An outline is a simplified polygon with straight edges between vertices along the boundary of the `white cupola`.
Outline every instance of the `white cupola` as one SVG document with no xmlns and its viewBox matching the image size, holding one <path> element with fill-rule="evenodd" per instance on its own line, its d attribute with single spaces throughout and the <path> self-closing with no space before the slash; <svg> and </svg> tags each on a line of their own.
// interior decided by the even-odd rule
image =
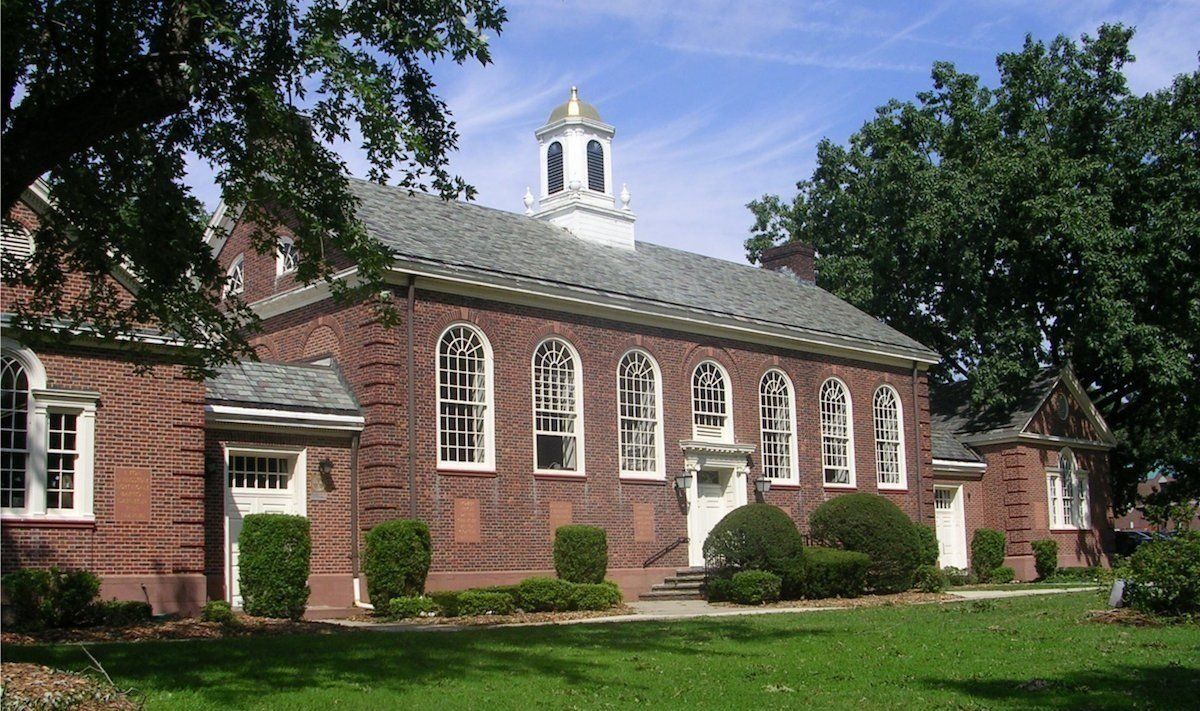
<svg viewBox="0 0 1200 711">
<path fill-rule="evenodd" d="M 614 198 L 611 149 L 615 128 L 603 122 L 596 108 L 580 100 L 576 88 L 572 86 L 569 100 L 553 110 L 546 124 L 534 132 L 539 144 L 541 183 L 539 203 L 535 211 L 531 192 L 527 189 L 524 201 L 526 213 L 564 227 L 580 238 L 629 249 L 634 248 L 634 215 L 629 209 L 630 193 L 624 185 L 619 192 L 620 208 Z"/>
</svg>

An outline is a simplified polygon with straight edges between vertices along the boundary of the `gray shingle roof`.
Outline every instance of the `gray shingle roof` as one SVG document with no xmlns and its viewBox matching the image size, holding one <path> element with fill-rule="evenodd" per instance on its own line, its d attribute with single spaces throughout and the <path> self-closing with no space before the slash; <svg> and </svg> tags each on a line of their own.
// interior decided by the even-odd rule
<svg viewBox="0 0 1200 711">
<path fill-rule="evenodd" d="M 209 403 L 341 414 L 360 414 L 359 405 L 334 368 L 328 366 L 255 362 L 245 362 L 238 365 L 222 366 L 215 377 L 206 380 L 206 398 Z"/>
<path fill-rule="evenodd" d="M 1009 407 L 978 408 L 972 405 L 970 399 L 971 386 L 969 381 L 961 381 L 934 387 L 931 392 L 931 420 L 945 432 L 965 434 L 976 434 L 1015 431 L 1020 431 L 1035 413 L 1059 380 L 1060 370 L 1047 368 L 1037 375 Z"/>
<path fill-rule="evenodd" d="M 928 348 L 818 287 L 785 274 L 639 241 L 633 250 L 581 240 L 564 229 L 538 219 L 461 202 L 449 202 L 425 194 L 410 194 L 404 189 L 352 179 L 351 188 L 361 202 L 359 215 L 372 235 L 389 247 L 396 257 L 462 271 L 502 276 L 506 279 L 567 288 L 706 313 L 711 316 L 737 318 L 789 335 L 807 335 L 911 356 L 937 358 Z"/>
<path fill-rule="evenodd" d="M 980 457 L 958 440 L 956 434 L 945 430 L 941 424 L 935 421 L 931 431 L 932 455 L 934 459 L 956 461 L 978 462 L 982 461 Z"/>
</svg>

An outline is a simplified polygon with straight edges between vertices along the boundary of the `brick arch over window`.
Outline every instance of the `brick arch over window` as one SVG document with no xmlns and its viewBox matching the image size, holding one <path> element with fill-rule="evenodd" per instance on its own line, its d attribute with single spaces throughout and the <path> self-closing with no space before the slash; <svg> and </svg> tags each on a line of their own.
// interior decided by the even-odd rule
<svg viewBox="0 0 1200 711">
<path fill-rule="evenodd" d="M 254 346 L 255 351 L 261 361 L 270 361 L 275 359 L 275 352 L 271 345 L 264 343 L 259 343 Z"/>
<path fill-rule="evenodd" d="M 689 388 L 691 384 L 691 377 L 696 367 L 705 360 L 713 360 L 725 369 L 733 387 L 740 382 L 740 369 L 732 354 L 724 348 L 701 345 L 695 345 L 685 354 L 683 374 Z"/>
<path fill-rule="evenodd" d="M 341 353 L 340 337 L 330 325 L 320 324 L 313 328 L 309 333 L 305 341 L 301 355 L 301 360 L 311 360 L 326 357 L 331 357 L 336 361 L 340 361 Z"/>
</svg>

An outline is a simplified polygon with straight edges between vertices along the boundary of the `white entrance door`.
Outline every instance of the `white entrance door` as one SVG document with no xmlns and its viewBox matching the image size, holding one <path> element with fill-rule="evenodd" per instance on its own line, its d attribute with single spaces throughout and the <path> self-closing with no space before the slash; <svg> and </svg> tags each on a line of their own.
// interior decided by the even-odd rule
<svg viewBox="0 0 1200 711">
<path fill-rule="evenodd" d="M 295 453 L 231 451 L 227 457 L 226 494 L 227 568 L 227 589 L 230 603 L 239 608 L 242 604 L 239 580 L 239 541 L 244 516 L 260 513 L 304 514 L 302 501 L 297 494 L 303 490 L 302 476 L 297 476 L 297 461 L 303 457 Z"/>
<path fill-rule="evenodd" d="M 967 568 L 967 553 L 964 514 L 962 496 L 962 485 L 956 486 L 939 486 L 934 489 L 935 503 L 936 533 L 939 545 L 939 566 L 946 567 Z"/>
<path fill-rule="evenodd" d="M 689 563 L 694 566 L 704 566 L 703 544 L 714 526 L 727 514 L 737 506 L 735 488 L 731 483 L 734 477 L 730 471 L 699 471 L 697 477 L 696 500 L 692 506 L 691 517 L 693 521 L 689 538 Z"/>
</svg>

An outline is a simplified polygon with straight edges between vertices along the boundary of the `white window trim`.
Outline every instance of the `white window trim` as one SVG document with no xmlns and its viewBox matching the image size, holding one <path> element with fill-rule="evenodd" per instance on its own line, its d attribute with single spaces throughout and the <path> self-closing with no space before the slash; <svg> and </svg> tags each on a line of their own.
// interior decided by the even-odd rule
<svg viewBox="0 0 1200 711">
<path fill-rule="evenodd" d="M 1078 460 L 1069 449 L 1064 448 L 1059 455 L 1059 466 L 1046 469 L 1046 478 L 1049 531 L 1073 531 L 1090 530 L 1092 526 L 1090 507 L 1090 489 L 1089 472 L 1078 467 Z M 1061 482 L 1067 472 L 1063 466 L 1065 456 L 1070 456 L 1073 465 L 1071 469 L 1073 473 L 1073 490 L 1079 501 L 1078 512 L 1079 524 L 1066 523 L 1062 521 L 1061 499 Z"/>
<path fill-rule="evenodd" d="M 559 336 L 552 336 L 543 339 L 537 343 L 530 356 L 530 390 L 531 398 L 530 405 L 531 425 L 533 444 L 533 470 L 535 474 L 546 474 L 565 477 L 586 477 L 585 454 L 584 400 L 583 389 L 582 362 L 578 352 L 568 340 Z M 535 372 L 537 355 L 542 346 L 551 341 L 555 341 L 565 346 L 571 355 L 574 366 L 574 388 L 576 431 L 576 466 L 574 470 L 556 469 L 545 469 L 537 467 L 537 450 L 536 391 Z"/>
<path fill-rule="evenodd" d="M 640 348 L 633 348 L 624 352 L 618 360 L 617 371 L 617 435 L 619 478 L 638 480 L 662 480 L 666 479 L 665 456 L 665 439 L 663 429 L 663 381 L 661 369 L 656 359 L 647 350 Z M 648 359 L 653 371 L 655 394 L 655 415 L 656 439 L 655 443 L 656 469 L 654 473 L 635 471 L 627 471 L 620 467 L 621 460 L 620 443 L 621 426 L 620 387 L 621 367 L 627 357 L 633 353 L 638 353 Z"/>
<path fill-rule="evenodd" d="M 458 321 L 447 325 L 437 336 L 434 349 L 434 365 L 436 396 L 434 400 L 435 446 L 438 470 L 486 473 L 496 473 L 496 462 L 494 416 L 494 362 L 493 351 L 489 340 L 483 330 L 470 322 Z M 447 461 L 442 459 L 441 434 L 441 413 L 442 403 L 440 349 L 442 341 L 448 331 L 460 327 L 467 327 L 479 337 L 484 350 L 485 379 L 484 394 L 484 462 L 469 462 Z"/>
<path fill-rule="evenodd" d="M 788 398 L 789 420 L 789 476 L 785 478 L 770 478 L 772 484 L 799 484 L 797 432 L 796 396 L 792 380 L 781 368 L 770 368 L 763 375 L 759 382 L 759 418 L 761 457 L 765 458 L 767 449 L 766 444 L 766 432 L 762 428 L 763 384 L 769 374 L 777 373 L 782 377 L 785 384 Z M 766 476 L 765 460 L 763 468 L 763 476 Z"/>
<path fill-rule="evenodd" d="M 728 372 L 720 362 L 710 358 L 698 362 L 690 373 L 687 385 L 691 407 L 691 420 L 693 435 L 693 439 L 700 441 L 714 441 L 729 443 L 735 442 L 733 415 L 734 411 L 733 384 Z M 704 436 L 697 430 L 696 418 L 697 414 L 695 394 L 695 379 L 697 371 L 706 364 L 713 364 L 721 374 L 725 385 L 725 418 L 720 439 L 714 440 L 710 437 Z"/>
<path fill-rule="evenodd" d="M 244 254 L 239 254 L 230 264 L 226 272 L 227 279 L 224 292 L 224 296 L 229 296 L 242 294 L 245 290 L 245 275 Z M 236 270 L 240 270 L 241 274 L 241 283 L 235 288 L 231 286 L 228 280 Z"/>
<path fill-rule="evenodd" d="M 903 403 L 897 390 L 889 384 L 883 384 L 878 387 L 872 397 L 872 431 L 875 448 L 877 488 L 881 490 L 908 490 L 906 459 L 906 445 Z M 884 483 L 881 479 L 880 463 L 878 455 L 878 429 L 875 422 L 876 413 L 874 400 L 881 390 L 889 391 L 894 399 L 896 412 L 896 422 L 898 437 L 898 465 L 899 483 Z"/>
<path fill-rule="evenodd" d="M 284 244 L 295 248 L 295 240 L 288 236 L 282 235 L 277 239 L 276 256 L 276 277 L 279 277 L 297 272 L 297 266 L 290 268 L 286 268 L 283 252 Z"/>
<path fill-rule="evenodd" d="M 841 378 L 834 376 L 825 379 L 818 390 L 818 426 L 820 439 L 821 469 L 822 488 L 835 489 L 857 489 L 854 423 L 852 396 L 849 387 Z M 842 387 L 846 400 L 848 476 L 849 483 L 829 483 L 825 478 L 824 443 L 824 429 L 821 417 L 821 393 L 828 381 L 835 381 Z"/>
</svg>

